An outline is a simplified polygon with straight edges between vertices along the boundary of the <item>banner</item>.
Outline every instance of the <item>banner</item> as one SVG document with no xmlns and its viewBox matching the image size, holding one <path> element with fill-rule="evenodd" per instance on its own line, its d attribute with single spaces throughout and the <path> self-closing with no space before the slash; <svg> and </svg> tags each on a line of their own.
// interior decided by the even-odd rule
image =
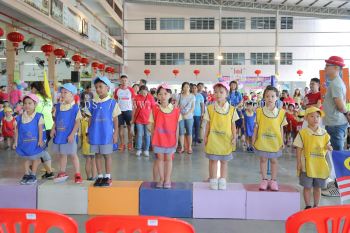
<svg viewBox="0 0 350 233">
<path fill-rule="evenodd" d="M 349 203 L 350 199 L 350 151 L 333 151 L 332 154 L 332 160 L 335 174 L 338 185 L 340 195 L 342 204 L 343 203 Z"/>
<path fill-rule="evenodd" d="M 226 82 L 229 84 L 230 81 L 234 80 L 238 82 L 238 88 L 239 90 L 243 90 L 245 92 L 255 91 L 258 90 L 262 90 L 266 88 L 266 86 L 271 85 L 272 76 L 247 76 L 233 79 L 228 76 L 224 76 L 217 79 L 220 82 Z"/>
</svg>

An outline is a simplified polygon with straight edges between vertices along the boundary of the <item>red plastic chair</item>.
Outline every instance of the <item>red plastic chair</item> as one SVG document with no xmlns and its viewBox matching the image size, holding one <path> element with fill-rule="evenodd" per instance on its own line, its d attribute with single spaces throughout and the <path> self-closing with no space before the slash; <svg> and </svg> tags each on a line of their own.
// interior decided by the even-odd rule
<svg viewBox="0 0 350 233">
<path fill-rule="evenodd" d="M 86 233 L 95 233 L 99 232 L 110 233 L 195 233 L 194 228 L 190 224 L 186 222 L 181 220 L 163 217 L 139 216 L 101 216 L 90 219 L 86 222 Z"/>
<path fill-rule="evenodd" d="M 286 222 L 286 233 L 298 233 L 301 226 L 305 223 L 310 222 L 315 224 L 318 233 L 350 233 L 350 205 L 344 206 L 327 206 L 323 207 L 313 208 L 299 212 L 289 217 Z M 328 232 L 329 223 L 330 224 L 332 231 Z M 343 226 L 341 229 L 341 225 Z"/>
<path fill-rule="evenodd" d="M 78 233 L 78 226 L 74 219 L 62 214 L 50 211 L 31 209 L 0 209 L 0 233 L 6 233 L 4 232 L 12 233 L 16 233 L 16 225 L 20 225 L 20 233 L 29 233 L 33 228 L 35 233 L 45 233 L 52 227 L 56 227 L 60 229 L 65 233 Z"/>
</svg>

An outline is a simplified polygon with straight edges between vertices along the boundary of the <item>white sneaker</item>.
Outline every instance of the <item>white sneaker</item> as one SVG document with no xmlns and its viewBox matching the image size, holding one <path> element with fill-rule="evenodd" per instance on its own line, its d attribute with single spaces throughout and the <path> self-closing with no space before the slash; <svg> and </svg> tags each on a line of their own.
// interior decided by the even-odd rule
<svg viewBox="0 0 350 233">
<path fill-rule="evenodd" d="M 144 151 L 144 155 L 145 157 L 149 157 L 149 151 Z"/>
<path fill-rule="evenodd" d="M 137 150 L 136 155 L 137 156 L 141 156 L 142 151 L 141 150 Z"/>
<path fill-rule="evenodd" d="M 220 178 L 218 181 L 218 189 L 221 190 L 226 190 L 227 186 L 226 188 L 226 179 L 224 178 Z"/>
<path fill-rule="evenodd" d="M 218 190 L 218 179 L 210 179 L 209 182 L 209 188 L 212 190 Z"/>
</svg>

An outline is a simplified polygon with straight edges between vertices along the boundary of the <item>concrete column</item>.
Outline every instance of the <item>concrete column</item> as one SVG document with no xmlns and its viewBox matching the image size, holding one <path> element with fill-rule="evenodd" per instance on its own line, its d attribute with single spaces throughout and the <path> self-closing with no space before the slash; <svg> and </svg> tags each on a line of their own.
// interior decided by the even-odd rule
<svg viewBox="0 0 350 233">
<path fill-rule="evenodd" d="M 14 47 L 13 46 L 12 42 L 8 41 L 6 41 L 6 68 L 7 72 L 8 90 L 11 86 L 11 85 L 14 81 L 14 75 L 16 59 L 16 51 Z M 11 25 L 6 25 L 6 29 L 5 32 L 6 35 L 11 32 L 14 31 L 14 27 Z"/>
</svg>

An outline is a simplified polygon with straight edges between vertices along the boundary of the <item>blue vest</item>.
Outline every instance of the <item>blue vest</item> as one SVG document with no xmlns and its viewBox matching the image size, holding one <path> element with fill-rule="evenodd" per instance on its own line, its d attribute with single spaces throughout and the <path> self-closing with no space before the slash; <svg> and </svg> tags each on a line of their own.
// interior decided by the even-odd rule
<svg viewBox="0 0 350 233">
<path fill-rule="evenodd" d="M 0 112 L 0 122 L 4 117 L 4 110 L 3 110 L 1 111 Z"/>
<path fill-rule="evenodd" d="M 68 137 L 71 133 L 74 127 L 76 120 L 75 121 L 79 108 L 77 104 L 73 104 L 72 108 L 67 111 L 61 111 L 60 109 L 60 105 L 62 104 L 56 104 L 55 109 L 56 107 L 55 127 L 56 133 L 54 138 L 53 141 L 55 144 L 67 144 L 68 142 Z"/>
<path fill-rule="evenodd" d="M 101 103 L 98 103 L 91 101 L 89 106 L 89 110 L 91 114 L 91 123 L 88 129 L 89 144 L 93 145 L 103 145 L 112 144 L 113 142 L 114 123 L 113 122 L 113 111 L 116 104 L 116 100 L 111 99 Z"/>
<path fill-rule="evenodd" d="M 18 141 L 16 150 L 17 154 L 24 157 L 27 156 L 32 156 L 42 152 L 45 149 L 38 146 L 39 134 L 39 130 L 38 126 L 40 118 L 43 115 L 39 113 L 36 113 L 34 119 L 31 121 L 27 123 L 22 123 L 22 115 L 21 115 L 16 118 L 18 131 Z M 45 128 L 43 124 L 43 139 L 45 145 L 46 137 Z"/>
</svg>

